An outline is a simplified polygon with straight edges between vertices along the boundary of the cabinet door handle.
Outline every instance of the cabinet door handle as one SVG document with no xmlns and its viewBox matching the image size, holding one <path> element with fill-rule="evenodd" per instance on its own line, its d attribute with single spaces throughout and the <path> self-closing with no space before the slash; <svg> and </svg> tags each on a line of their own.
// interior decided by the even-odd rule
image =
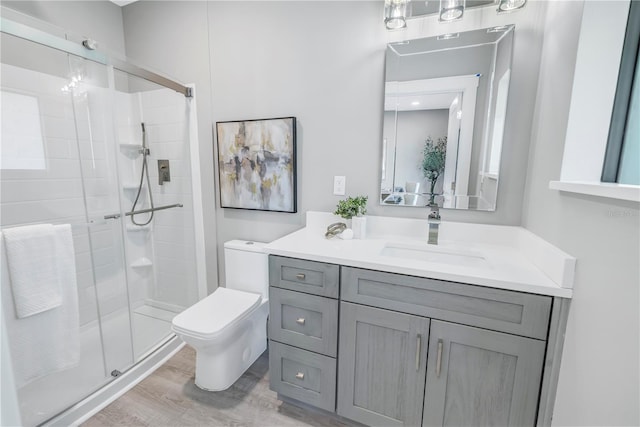
<svg viewBox="0 0 640 427">
<path fill-rule="evenodd" d="M 416 371 L 418 371 L 420 367 L 421 344 L 421 340 L 422 340 L 421 334 L 417 334 L 416 347 L 415 365 Z"/>
<path fill-rule="evenodd" d="M 443 340 L 439 338 L 438 343 L 437 351 L 436 370 L 436 377 L 439 378 L 441 373 L 442 356 L 443 348 Z"/>
<path fill-rule="evenodd" d="M 305 323 L 305 318 L 298 318 L 296 321 L 296 323 L 301 324 L 299 325 L 304 325 Z"/>
<path fill-rule="evenodd" d="M 295 376 L 297 379 L 302 380 L 304 379 L 304 374 L 300 372 L 298 372 Z"/>
<path fill-rule="evenodd" d="M 305 280 L 305 276 L 306 277 L 304 273 L 299 273 L 295 275 L 298 280 Z"/>
</svg>

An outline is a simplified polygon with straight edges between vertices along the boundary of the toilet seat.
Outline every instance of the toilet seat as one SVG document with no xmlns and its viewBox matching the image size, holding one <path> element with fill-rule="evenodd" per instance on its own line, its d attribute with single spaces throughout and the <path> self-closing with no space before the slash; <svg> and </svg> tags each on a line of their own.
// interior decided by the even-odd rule
<svg viewBox="0 0 640 427">
<path fill-rule="evenodd" d="M 254 310 L 260 303 L 262 295 L 226 288 L 218 288 L 217 290 L 191 307 L 174 317 L 172 324 L 175 332 L 206 340 L 214 338 L 230 326 L 243 318 Z"/>
</svg>

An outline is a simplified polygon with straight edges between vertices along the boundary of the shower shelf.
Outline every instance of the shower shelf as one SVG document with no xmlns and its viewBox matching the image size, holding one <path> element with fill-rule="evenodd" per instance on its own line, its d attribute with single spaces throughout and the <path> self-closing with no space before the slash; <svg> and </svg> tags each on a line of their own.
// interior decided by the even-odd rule
<svg viewBox="0 0 640 427">
<path fill-rule="evenodd" d="M 129 265 L 133 268 L 136 268 L 151 267 L 153 264 L 151 260 L 145 257 L 141 257 Z"/>
<path fill-rule="evenodd" d="M 151 225 L 138 226 L 133 224 L 127 224 L 126 226 L 126 230 L 131 232 L 135 232 L 150 231 L 151 229 Z"/>
<path fill-rule="evenodd" d="M 121 143 L 119 146 L 122 153 L 123 154 L 128 157 L 132 159 L 136 158 L 141 154 L 142 146 L 141 144 L 126 144 Z"/>
<path fill-rule="evenodd" d="M 122 186 L 124 190 L 137 190 L 139 186 L 139 183 L 137 182 L 126 182 L 122 184 Z M 143 187 L 143 191 L 146 191 L 146 187 L 144 185 Z"/>
</svg>

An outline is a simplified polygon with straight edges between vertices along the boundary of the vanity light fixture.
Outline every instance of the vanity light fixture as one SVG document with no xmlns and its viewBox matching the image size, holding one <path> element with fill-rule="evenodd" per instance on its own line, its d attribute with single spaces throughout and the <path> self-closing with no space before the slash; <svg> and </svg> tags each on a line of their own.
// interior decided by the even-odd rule
<svg viewBox="0 0 640 427">
<path fill-rule="evenodd" d="M 524 7 L 526 3 L 526 0 L 500 0 L 497 10 L 499 14 L 503 13 L 507 13 Z"/>
<path fill-rule="evenodd" d="M 388 30 L 394 30 L 401 29 L 406 27 L 406 12 L 407 4 L 408 0 L 385 0 L 384 13 L 384 21 L 385 25 Z"/>
<path fill-rule="evenodd" d="M 465 0 L 440 0 L 439 22 L 448 22 L 457 20 L 462 18 L 464 13 L 465 5 Z"/>
</svg>

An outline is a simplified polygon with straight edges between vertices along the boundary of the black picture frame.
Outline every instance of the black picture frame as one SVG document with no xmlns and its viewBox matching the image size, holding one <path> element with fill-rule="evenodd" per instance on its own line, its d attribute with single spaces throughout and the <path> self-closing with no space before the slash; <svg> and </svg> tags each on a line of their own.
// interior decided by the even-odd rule
<svg viewBox="0 0 640 427">
<path fill-rule="evenodd" d="M 296 116 L 274 118 L 226 121 L 216 122 L 218 162 L 218 184 L 220 206 L 224 208 L 289 213 L 297 213 L 297 205 Z"/>
</svg>

